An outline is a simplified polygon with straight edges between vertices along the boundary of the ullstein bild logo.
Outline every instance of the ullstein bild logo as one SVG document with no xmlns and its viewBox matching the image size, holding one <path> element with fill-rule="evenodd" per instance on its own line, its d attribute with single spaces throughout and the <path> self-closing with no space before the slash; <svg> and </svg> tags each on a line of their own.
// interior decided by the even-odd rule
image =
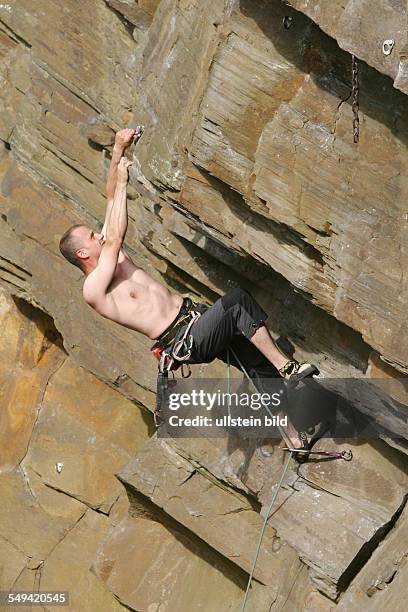
<svg viewBox="0 0 408 612">
<path fill-rule="evenodd" d="M 191 418 L 185 417 L 180 417 L 177 415 L 171 415 L 168 422 L 171 427 L 220 427 L 224 428 L 239 427 L 268 427 L 287 426 L 287 416 L 281 417 L 274 415 L 271 418 L 265 415 L 261 418 L 252 416 L 246 417 L 226 415 L 220 417 L 212 418 L 207 416 L 199 415 Z"/>
</svg>

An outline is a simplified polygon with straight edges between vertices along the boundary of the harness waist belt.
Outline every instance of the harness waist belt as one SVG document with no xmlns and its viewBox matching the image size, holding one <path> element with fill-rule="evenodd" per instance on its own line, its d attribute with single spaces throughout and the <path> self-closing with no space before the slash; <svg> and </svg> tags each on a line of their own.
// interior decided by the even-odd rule
<svg viewBox="0 0 408 612">
<path fill-rule="evenodd" d="M 164 348 L 170 345 L 174 340 L 179 329 L 186 324 L 191 317 L 191 311 L 195 309 L 197 305 L 189 298 L 185 297 L 178 313 L 175 319 L 157 339 L 151 348 L 152 351 L 160 347 Z"/>
</svg>

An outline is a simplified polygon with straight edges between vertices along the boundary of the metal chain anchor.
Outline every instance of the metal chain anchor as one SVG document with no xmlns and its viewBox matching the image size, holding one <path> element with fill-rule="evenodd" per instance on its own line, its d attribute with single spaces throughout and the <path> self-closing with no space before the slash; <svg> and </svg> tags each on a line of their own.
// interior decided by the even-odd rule
<svg viewBox="0 0 408 612">
<path fill-rule="evenodd" d="M 354 143 L 358 143 L 359 139 L 359 92 L 358 69 L 358 63 L 356 57 L 352 54 L 352 100 L 353 122 L 353 135 Z"/>
</svg>

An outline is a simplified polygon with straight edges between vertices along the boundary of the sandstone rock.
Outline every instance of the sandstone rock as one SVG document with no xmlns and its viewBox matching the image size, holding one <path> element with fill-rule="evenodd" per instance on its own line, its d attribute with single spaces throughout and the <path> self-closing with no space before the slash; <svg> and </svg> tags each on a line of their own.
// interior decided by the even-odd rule
<svg viewBox="0 0 408 612">
<path fill-rule="evenodd" d="M 11 543 L 2 537 L 0 537 L 0 541 L 1 545 L 0 550 L 0 584 L 2 590 L 12 589 L 11 588 L 16 578 L 19 576 L 26 565 L 28 558 L 17 548 Z"/>
<path fill-rule="evenodd" d="M 37 417 L 38 406 L 41 402 L 50 377 L 60 367 L 66 356 L 61 349 L 61 339 L 57 337 L 56 331 L 50 318 L 20 300 L 14 301 L 4 290 L 0 290 L 0 320 L 4 342 L 0 346 L 0 383 L 2 390 L 2 403 L 4 408 L 0 413 L 0 435 L 1 439 L 0 472 L 8 472 L 18 465 L 25 455 L 34 424 Z"/>
<path fill-rule="evenodd" d="M 399 81 L 400 73 L 404 69 L 401 65 L 403 58 L 403 54 L 407 39 L 407 15 L 406 4 L 402 1 L 382 0 L 374 4 L 366 0 L 349 0 L 345 2 L 334 0 L 329 5 L 319 0 L 287 0 L 289 4 L 309 17 L 338 42 L 339 46 L 349 52 L 354 54 L 381 72 L 397 80 L 394 85 L 407 93 Z M 391 54 L 385 55 L 382 50 L 383 42 L 390 39 L 395 42 Z"/>
<path fill-rule="evenodd" d="M 374 552 L 364 567 L 354 580 L 338 604 L 337 609 L 342 612 L 348 610 L 362 608 L 368 611 L 381 610 L 389 610 L 402 611 L 406 608 L 405 601 L 407 589 L 407 549 L 406 545 L 408 524 L 407 519 L 408 514 L 406 506 L 391 531 Z"/>
<path fill-rule="evenodd" d="M 20 467 L 26 484 L 35 499 L 46 513 L 56 518 L 62 518 L 71 524 L 75 524 L 86 510 L 86 505 L 68 494 L 64 491 L 57 489 L 51 488 L 47 482 L 43 479 L 42 475 L 32 469 L 26 460 Z"/>
<path fill-rule="evenodd" d="M 316 589 L 335 600 L 339 591 L 345 587 L 344 581 L 350 570 L 357 563 L 363 566 L 366 550 L 376 546 L 383 532 L 387 530 L 398 512 L 408 488 L 406 459 L 399 453 L 387 448 L 383 442 L 341 444 L 329 439 L 323 439 L 315 446 L 315 450 L 339 450 L 348 447 L 353 449 L 353 461 L 349 463 L 339 460 L 326 460 L 322 458 L 315 458 L 295 471 L 290 470 L 284 488 L 280 493 L 268 524 L 275 528 L 277 540 L 286 542 L 296 549 L 302 561 L 310 567 L 310 577 Z M 221 486 L 229 485 L 255 495 L 261 503 L 265 513 L 280 476 L 283 464 L 282 453 L 275 440 L 261 445 L 257 440 L 240 442 L 230 437 L 226 439 L 182 439 L 165 441 L 198 470 L 203 469 L 215 475 Z M 308 590 L 313 590 L 309 582 Z"/>
<path fill-rule="evenodd" d="M 107 125 L 102 123 L 102 124 L 91 125 L 87 131 L 87 135 L 88 139 L 93 143 L 102 147 L 110 146 L 114 144 L 115 136 L 115 132 Z"/>
<path fill-rule="evenodd" d="M 128 107 L 133 102 L 132 81 L 134 42 L 119 19 L 113 17 L 112 12 L 104 2 L 95 3 L 90 0 L 86 0 L 80 4 L 72 0 L 67 0 L 62 7 L 50 4 L 47 0 L 40 0 L 33 5 L 29 0 L 23 0 L 8 9 L 6 4 L 1 10 L 2 27 L 9 35 L 29 48 L 38 65 L 52 76 L 60 75 L 60 80 L 77 95 L 77 100 L 85 99 L 120 124 L 126 120 Z"/>
<path fill-rule="evenodd" d="M 283 460 L 277 443 L 264 443 L 260 449 L 222 441 L 149 442 L 124 471 L 133 514 L 136 496 L 155 514 L 163 511 L 163 524 L 140 518 L 124 519 L 128 505 L 111 473 L 105 446 L 94 452 L 84 444 L 93 436 L 112 451 L 115 470 L 139 448 L 130 406 L 120 400 L 113 430 L 107 424 L 113 406 L 106 404 L 102 420 L 91 393 L 92 412 L 84 414 L 82 397 L 72 397 L 65 381 L 95 388 L 101 398 L 116 395 L 77 369 L 82 366 L 146 411 L 154 406 L 155 370 L 146 340 L 100 318 L 82 302 L 80 276 L 58 254 L 58 238 L 69 225 L 81 221 L 94 227 L 103 220 L 105 179 L 112 131 L 129 122 L 146 124 L 146 132 L 136 150 L 139 165 L 130 190 L 127 246 L 135 262 L 181 293 L 189 291 L 198 299 L 212 300 L 237 283 L 250 288 L 268 312 L 272 331 L 290 339 L 297 355 L 318 361 L 324 375 L 393 377 L 408 369 L 405 321 L 406 285 L 406 99 L 384 76 L 360 62 L 361 139 L 357 147 L 352 141 L 350 95 L 350 56 L 312 22 L 309 16 L 343 46 L 395 80 L 395 86 L 407 91 L 405 10 L 401 2 L 332 1 L 330 9 L 318 0 L 291 3 L 308 17 L 280 2 L 171 0 L 64 2 L 63 7 L 45 0 L 0 6 L 1 101 L 0 146 L 0 278 L 10 291 L 51 316 L 77 366 L 30 323 L 19 324 L 6 312 L 1 315 L 14 340 L 15 374 L 7 347 L 0 356 L 0 380 L 6 382 L 7 412 L 2 414 L 9 440 L 2 455 L 0 528 L 10 562 L 3 575 L 20 587 L 60 588 L 60 576 L 69 574 L 68 587 L 77 594 L 72 607 L 103 610 L 123 608 L 88 569 L 98 553 L 100 576 L 107 576 L 113 562 L 123 568 L 129 535 L 148 525 L 154 551 L 166 533 L 166 550 L 196 582 L 217 608 L 222 604 L 212 587 L 221 584 L 238 604 L 238 585 L 219 575 L 227 557 L 241 579 L 249 569 L 262 517 Z M 331 610 L 333 605 L 322 593 L 334 598 L 353 581 L 338 605 L 399 608 L 406 566 L 399 545 L 405 534 L 395 521 L 408 487 L 401 458 L 378 443 L 355 445 L 355 464 L 316 462 L 290 473 L 270 522 L 256 576 L 269 587 L 256 584 L 252 608 Z M 72 472 L 51 470 L 63 445 L 72 466 L 79 439 L 84 447 L 84 483 Z M 205 541 L 217 551 L 205 561 L 168 534 L 167 520 L 182 530 L 200 551 Z M 406 413 L 393 407 L 375 410 L 375 418 L 392 432 L 402 434 Z M 49 385 L 22 470 L 15 471 L 30 441 L 35 406 L 59 358 L 66 361 Z M 135 555 L 137 564 L 166 585 L 166 567 Z M 108 587 L 132 602 L 131 584 L 113 575 Z M 136 595 L 139 606 L 159 600 L 159 587 L 150 598 L 140 581 Z M 381 54 L 382 39 L 395 36 L 396 46 L 388 58 Z M 189 605 L 176 585 L 170 594 L 175 605 Z M 223 364 L 195 371 L 225 373 Z M 104 536 L 108 564 L 97 550 Z M 290 29 L 283 28 L 284 16 L 295 17 Z M 85 511 L 85 503 L 111 515 Z M 39 395 L 27 400 L 31 384 Z M 97 460 L 102 468 L 99 473 L 88 463 Z M 400 400 L 403 380 L 394 395 Z M 118 536 L 121 520 L 127 529 Z M 385 572 L 379 570 L 384 552 Z M 374 550 L 389 529 L 389 536 Z"/>
<path fill-rule="evenodd" d="M 210 474 L 196 470 L 190 463 L 183 459 L 163 441 L 152 438 L 129 464 L 118 473 L 118 477 L 128 487 L 148 498 L 168 515 L 187 528 L 229 560 L 249 573 L 262 521 L 259 515 L 241 495 L 228 492 L 215 483 Z M 284 573 L 289 566 L 297 567 L 299 562 L 293 549 L 283 542 L 278 551 L 274 551 L 273 542 L 276 532 L 267 525 L 257 567 L 254 574 L 257 580 L 278 590 L 280 584 L 284 584 Z"/>
<path fill-rule="evenodd" d="M 282 612 L 289 612 L 295 610 L 301 610 L 305 612 L 331 612 L 336 609 L 336 604 L 318 592 L 311 584 L 309 577 L 309 570 L 304 566 L 298 576 L 293 588 L 289 593 L 286 599 L 275 602 L 271 610 L 282 610 Z"/>
<path fill-rule="evenodd" d="M 15 40 L 0 30 L 0 55 L 3 67 L 2 74 L 2 87 L 0 98 L 2 105 L 2 111 L 0 121 L 0 137 L 5 141 L 9 141 L 11 134 L 16 123 L 18 110 L 26 92 L 29 86 L 29 53 Z"/>
<path fill-rule="evenodd" d="M 30 557 L 36 557 L 44 560 L 48 554 L 59 540 L 67 533 L 72 526 L 71 522 L 63 517 L 54 517 L 45 512 L 38 502 L 33 496 L 24 480 L 20 469 L 12 472 L 0 474 L 0 483 L 2 503 L 0 507 L 0 534 L 3 538 L 8 540 L 23 554 Z"/>
<path fill-rule="evenodd" d="M 195 466 L 201 466 L 210 473 L 218 480 L 245 493 L 251 492 L 257 495 L 265 486 L 268 498 L 272 487 L 279 478 L 279 472 L 282 468 L 282 454 L 279 447 L 279 440 L 265 441 L 263 445 L 259 439 L 245 440 L 238 436 L 228 435 L 224 437 L 216 438 L 199 437 L 195 438 L 179 438 L 165 440 L 177 453 Z"/>
<path fill-rule="evenodd" d="M 69 592 L 70 600 L 70 607 L 74 610 L 99 610 L 103 612 L 117 612 L 122 611 L 123 607 L 106 588 L 104 584 L 93 574 L 90 568 L 100 542 L 108 533 L 110 526 L 108 518 L 89 509 L 69 532 L 53 549 L 45 561 L 41 573 L 41 590 L 65 590 Z M 45 606 L 46 611 L 52 610 L 52 606 Z"/>
<path fill-rule="evenodd" d="M 284 45 L 288 35 L 281 27 L 282 7 L 272 2 L 269 8 L 249 11 L 256 20 L 266 19 L 268 37 L 258 32 L 250 22 L 238 16 L 234 22 L 235 29 L 219 50 L 211 71 L 207 89 L 200 108 L 201 116 L 194 134 L 190 153 L 194 162 L 242 194 L 251 208 L 279 224 L 268 240 L 276 236 L 272 247 L 263 258 L 318 304 L 352 327 L 362 332 L 365 339 L 391 361 L 403 367 L 407 350 L 401 340 L 400 324 L 404 325 L 401 314 L 407 289 L 399 271 L 405 249 L 405 240 L 400 221 L 404 211 L 404 184 L 399 182 L 395 166 L 404 154 L 402 141 L 390 133 L 387 119 L 381 114 L 383 125 L 379 127 L 373 106 L 376 93 L 367 85 L 368 111 L 358 156 L 345 122 L 351 122 L 349 105 L 342 104 L 349 94 L 339 70 L 339 80 L 326 78 L 320 66 L 316 74 L 301 73 L 298 68 L 305 60 L 292 39 L 293 50 L 290 56 Z M 240 67 L 233 85 L 242 100 L 240 106 L 222 85 L 225 73 L 235 75 L 237 63 Z M 406 103 L 404 97 L 388 89 L 384 95 L 391 102 L 394 114 Z M 275 89 L 284 86 L 288 98 L 276 107 Z M 301 17 L 294 37 L 306 35 L 308 26 Z M 362 180 L 362 173 L 353 173 L 356 165 L 369 171 L 370 180 Z M 386 221 L 384 216 L 390 205 L 395 209 L 394 220 Z M 257 119 L 256 128 L 246 124 L 246 112 Z M 331 53 L 330 44 L 321 36 L 319 42 Z M 380 132 L 378 146 L 368 136 Z M 347 217 L 342 211 L 346 200 L 348 208 Z M 285 238 L 281 225 L 290 229 Z M 270 261 L 271 256 L 279 258 L 280 263 Z M 328 61 L 327 70 L 334 59 L 334 53 Z M 255 100 L 255 108 L 250 108 L 250 100 Z M 378 199 L 379 189 L 383 195 L 381 203 Z M 383 250 L 385 237 L 389 248 Z"/>
<path fill-rule="evenodd" d="M 156 9 L 160 3 L 160 0 L 106 0 L 108 5 L 123 15 L 126 20 L 139 27 L 147 28 L 151 22 Z"/>
<path fill-rule="evenodd" d="M 403 376 L 383 361 L 381 359 L 378 353 L 374 351 L 369 356 L 368 366 L 366 374 L 368 378 L 373 379 L 379 387 L 387 391 L 389 396 L 396 402 L 405 406 L 408 404 L 408 395 L 406 389 L 406 376 Z"/>
<path fill-rule="evenodd" d="M 93 567 L 95 574 L 102 580 L 121 602 L 135 610 L 161 609 L 165 611 L 199 609 L 207 612 L 230 610 L 238 610 L 242 597 L 242 576 L 234 575 L 230 568 L 223 567 L 215 554 L 208 551 L 188 540 L 187 535 L 165 527 L 158 522 L 143 518 L 132 518 L 126 517 L 118 524 L 98 551 Z"/>
<path fill-rule="evenodd" d="M 27 454 L 23 463 L 23 467 L 29 467 L 40 475 L 46 485 L 61 491 L 107 514 L 120 493 L 122 487 L 113 476 L 114 472 L 127 462 L 137 451 L 147 437 L 147 428 L 141 415 L 135 414 L 135 407 L 118 393 L 110 389 L 70 362 L 66 362 L 58 371 L 48 385 Z M 56 467 L 58 463 L 62 464 L 59 473 Z M 83 449 L 78 455 L 78 446 Z"/>
<path fill-rule="evenodd" d="M 381 444 L 359 445 L 353 448 L 353 462 L 315 460 L 299 468 L 300 479 L 290 484 L 291 494 L 282 492 L 280 500 L 285 500 L 271 516 L 270 523 L 277 531 L 278 535 L 298 550 L 302 560 L 311 567 L 311 579 L 319 591 L 334 599 L 345 586 L 344 582 L 352 569 L 364 565 L 367 550 L 372 550 L 391 526 L 395 516 L 403 505 L 407 489 L 407 463 L 391 450 L 385 454 Z M 323 440 L 316 446 L 316 450 L 336 447 L 331 440 Z M 344 443 L 336 448 L 344 448 Z"/>
<path fill-rule="evenodd" d="M 141 440 L 145 438 L 148 428 L 131 403 L 70 361 L 61 346 L 61 340 L 50 317 L 19 299 L 13 300 L 2 290 L 0 296 L 0 309 L 4 343 L 0 348 L 1 377 L 3 406 L 1 431 L 3 436 L 0 471 L 1 509 L 0 583 L 2 589 L 39 590 L 47 557 L 82 518 L 87 508 L 73 496 L 81 486 L 85 503 L 99 505 L 106 513 L 113 504 L 112 516 L 106 519 L 106 530 L 127 512 L 126 494 L 120 495 L 121 487 L 112 472 L 132 456 Z M 93 594 L 84 594 L 76 587 L 71 589 L 78 601 L 82 595 L 96 600 L 98 609 L 113 610 L 112 596 L 97 585 L 96 579 L 91 579 Z M 75 441 L 75 476 L 69 477 L 69 462 L 67 441 L 76 431 L 78 435 Z M 82 453 L 78 443 L 82 436 L 84 443 L 83 452 L 89 461 L 82 477 L 78 469 L 78 458 Z M 73 580 L 84 580 L 90 568 L 78 566 L 78 559 L 75 564 L 79 577 Z M 56 575 L 51 590 L 64 588 Z M 56 457 L 60 459 L 64 454 L 61 472 L 56 472 Z M 105 471 L 96 464 L 92 469 L 92 461 L 99 457 Z M 98 544 L 92 520 L 88 527 Z M 95 445 L 99 437 L 104 447 L 98 451 Z M 77 602 L 71 609 L 82 609 Z M 58 428 L 58 413 L 63 416 Z M 72 554 L 78 555 L 78 543 Z M 114 503 L 117 496 L 122 498 L 120 503 Z M 81 537 L 85 542 L 88 536 L 83 533 Z M 30 381 L 29 385 L 22 385 L 25 380 Z"/>
<path fill-rule="evenodd" d="M 126 494 L 125 490 L 122 490 L 118 498 L 112 507 L 109 514 L 109 520 L 112 525 L 115 526 L 124 518 L 128 515 L 129 509 L 129 500 Z"/>
<path fill-rule="evenodd" d="M 189 146 L 193 124 L 192 117 L 195 113 L 206 84 L 208 69 L 212 61 L 219 39 L 219 30 L 233 8 L 233 4 L 227 0 L 211 0 L 204 3 L 197 0 L 188 0 L 184 4 L 183 11 L 179 11 L 179 3 L 175 0 L 164 0 L 160 4 L 152 23 L 143 53 L 144 59 L 139 81 L 141 86 L 138 108 L 134 120 L 147 126 L 138 156 L 148 179 L 154 178 L 155 183 L 171 189 L 179 189 L 183 174 L 182 169 L 186 150 Z"/>
</svg>

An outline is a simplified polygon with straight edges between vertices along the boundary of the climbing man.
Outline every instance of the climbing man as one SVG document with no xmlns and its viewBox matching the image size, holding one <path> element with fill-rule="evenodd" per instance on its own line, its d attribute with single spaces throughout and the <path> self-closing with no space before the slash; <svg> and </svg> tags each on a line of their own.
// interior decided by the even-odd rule
<svg viewBox="0 0 408 612">
<path fill-rule="evenodd" d="M 78 224 L 69 228 L 61 238 L 59 248 L 64 257 L 84 273 L 83 296 L 86 302 L 102 316 L 140 333 L 155 341 L 153 349 L 170 352 L 176 345 L 189 344 L 182 357 L 185 363 L 207 363 L 217 358 L 227 361 L 227 348 L 232 349 L 231 365 L 238 365 L 236 356 L 257 385 L 262 387 L 262 381 L 280 376 L 286 379 L 297 378 L 315 371 L 314 367 L 288 358 L 278 349 L 265 324 L 268 315 L 245 289 L 234 288 L 210 306 L 195 303 L 169 290 L 136 265 L 122 248 L 128 225 L 127 197 L 128 169 L 132 162 L 125 156 L 126 149 L 141 136 L 142 128 L 120 130 L 116 135 L 107 180 L 107 207 L 105 221 L 101 232 L 96 232 L 84 225 Z M 286 443 L 293 448 L 306 448 L 304 437 L 300 436 L 288 418 L 288 424 L 283 433 Z"/>
</svg>

